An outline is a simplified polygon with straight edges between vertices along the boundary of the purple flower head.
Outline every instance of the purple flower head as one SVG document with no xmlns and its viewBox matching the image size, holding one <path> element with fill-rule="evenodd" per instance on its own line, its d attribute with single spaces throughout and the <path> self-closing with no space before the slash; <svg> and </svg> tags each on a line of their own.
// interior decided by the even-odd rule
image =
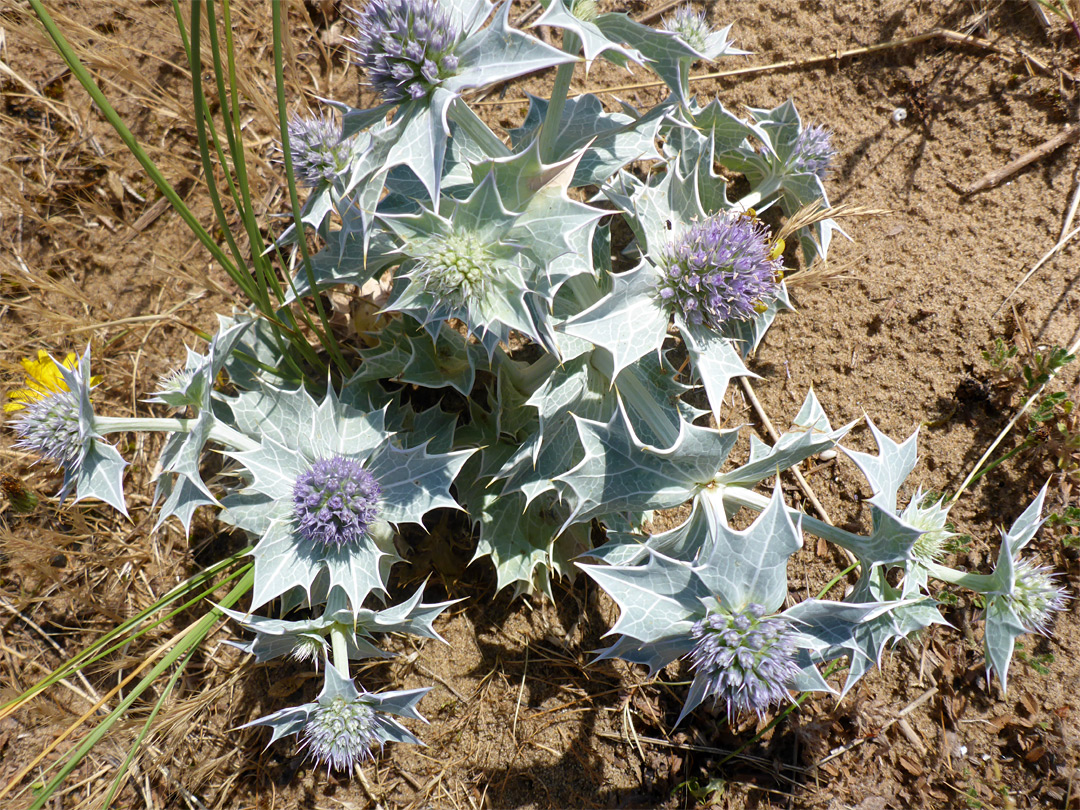
<svg viewBox="0 0 1080 810">
<path fill-rule="evenodd" d="M 696 622 L 690 631 L 695 646 L 688 655 L 695 675 L 695 683 L 704 682 L 706 696 L 726 702 L 729 720 L 739 713 L 753 711 L 760 717 L 772 705 L 788 697 L 788 687 L 801 670 L 795 658 L 794 632 L 789 622 L 781 616 L 766 617 L 762 605 L 752 604 L 740 613 L 713 613 Z"/>
<path fill-rule="evenodd" d="M 296 179 L 306 185 L 314 188 L 323 183 L 331 183 L 347 168 L 352 152 L 349 142 L 341 140 L 342 130 L 328 115 L 309 118 L 292 117 L 288 126 L 290 145 L 290 154 Z"/>
<path fill-rule="evenodd" d="M 800 132 L 795 142 L 789 164 L 798 172 L 814 174 L 823 180 L 837 152 L 831 144 L 831 132 L 824 127 L 815 125 L 807 127 Z"/>
<path fill-rule="evenodd" d="M 694 12 L 691 6 L 685 5 L 677 9 L 674 14 L 662 20 L 662 29 L 676 35 L 697 52 L 703 52 L 707 45 L 707 39 L 713 32 L 707 21 L 705 12 Z"/>
<path fill-rule="evenodd" d="M 362 541 L 369 526 L 379 515 L 378 500 L 382 490 L 375 478 L 356 461 L 339 455 L 328 459 L 320 459 L 314 462 L 309 469 L 298 476 L 293 489 L 294 515 L 298 531 L 304 538 L 331 550 L 357 545 Z"/>
<path fill-rule="evenodd" d="M 64 390 L 28 401 L 13 427 L 19 438 L 15 446 L 51 460 L 72 476 L 77 473 L 85 457 L 87 446 L 83 440 L 79 415 L 79 399 L 76 393 Z"/>
<path fill-rule="evenodd" d="M 713 330 L 720 330 L 727 321 L 748 319 L 754 315 L 760 305 L 776 296 L 783 261 L 778 257 L 773 258 L 767 226 L 747 216 L 719 213 L 697 223 L 668 247 L 662 258 L 657 288 L 660 298 L 692 325 L 703 325 Z"/>
<path fill-rule="evenodd" d="M 375 711 L 370 705 L 360 700 L 349 700 L 340 694 L 321 704 L 311 714 L 301 733 L 302 747 L 307 749 L 312 759 L 333 769 L 351 772 L 355 764 L 371 756 L 371 748 L 379 741 Z"/>
<path fill-rule="evenodd" d="M 458 57 L 452 53 L 460 34 L 436 0 L 372 0 L 362 12 L 351 9 L 354 16 L 353 22 L 358 34 L 346 40 L 358 58 L 358 64 L 365 69 L 371 86 L 388 102 L 398 102 L 425 97 L 444 80 L 453 75 L 458 66 Z"/>
<path fill-rule="evenodd" d="M 1037 566 L 1028 559 L 1016 561 L 1014 569 L 1015 584 L 1012 593 L 1006 597 L 1027 632 L 1036 632 L 1046 635 L 1052 614 L 1064 610 L 1068 596 L 1064 588 L 1058 586 L 1057 581 L 1048 566 Z"/>
</svg>

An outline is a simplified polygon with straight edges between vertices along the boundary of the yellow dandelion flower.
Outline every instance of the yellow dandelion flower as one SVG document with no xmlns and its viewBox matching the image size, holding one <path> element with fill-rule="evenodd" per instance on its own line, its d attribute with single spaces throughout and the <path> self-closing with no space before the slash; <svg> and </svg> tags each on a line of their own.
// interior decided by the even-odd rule
<svg viewBox="0 0 1080 810">
<path fill-rule="evenodd" d="M 21 361 L 26 377 L 26 388 L 18 389 L 8 393 L 9 402 L 4 404 L 4 411 L 9 412 L 16 411 L 24 408 L 32 401 L 45 398 L 56 392 L 69 391 L 68 386 L 64 380 L 59 367 L 49 354 L 39 349 L 37 359 L 26 358 Z M 68 353 L 61 364 L 69 370 L 74 370 L 79 362 L 75 353 Z M 92 376 L 90 382 L 91 386 L 99 384 L 101 376 Z"/>
</svg>

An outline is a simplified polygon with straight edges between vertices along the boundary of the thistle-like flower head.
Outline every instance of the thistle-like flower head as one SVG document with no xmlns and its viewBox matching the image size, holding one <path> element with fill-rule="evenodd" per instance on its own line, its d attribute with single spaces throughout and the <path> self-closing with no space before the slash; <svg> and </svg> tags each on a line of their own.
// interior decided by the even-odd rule
<svg viewBox="0 0 1080 810">
<path fill-rule="evenodd" d="M 324 636 L 315 631 L 305 633 L 298 633 L 295 638 L 295 644 L 288 656 L 299 663 L 311 662 L 316 665 L 325 658 L 328 650 L 328 644 Z"/>
<path fill-rule="evenodd" d="M 15 421 L 14 430 L 18 436 L 17 447 L 49 459 L 69 473 L 74 474 L 78 470 L 87 449 L 80 420 L 79 397 L 70 391 L 58 391 L 47 396 L 31 400 L 25 405 L 23 414 Z"/>
<path fill-rule="evenodd" d="M 770 244 L 768 227 L 750 217 L 734 214 L 718 213 L 694 225 L 669 246 L 662 258 L 657 289 L 661 300 L 692 325 L 701 325 L 719 331 L 728 320 L 744 320 L 753 316 L 757 308 L 778 294 L 782 262 Z"/>
<path fill-rule="evenodd" d="M 388 103 L 424 98 L 458 69 L 458 58 L 453 52 L 461 34 L 436 0 L 372 0 L 361 13 L 353 10 L 357 35 L 347 40 L 367 74 L 371 85 Z"/>
<path fill-rule="evenodd" d="M 907 523 L 923 532 L 914 543 L 912 551 L 916 559 L 932 562 L 936 562 L 945 554 L 945 542 L 956 534 L 946 529 L 948 510 L 944 497 L 928 505 L 926 495 L 919 488 L 900 517 Z"/>
<path fill-rule="evenodd" d="M 760 717 L 771 706 L 787 697 L 789 684 L 801 672 L 796 660 L 795 634 L 789 621 L 781 616 L 765 617 L 765 608 L 752 602 L 740 613 L 712 613 L 694 623 L 691 633 L 694 646 L 689 655 L 696 682 L 703 682 L 706 694 L 726 703 L 729 719 L 738 713 L 753 711 Z"/>
<path fill-rule="evenodd" d="M 378 518 L 381 487 L 372 474 L 356 460 L 340 456 L 315 460 L 308 469 L 296 478 L 293 491 L 294 514 L 299 534 L 318 545 L 329 548 L 356 547 L 363 541 L 368 528 Z"/>
<path fill-rule="evenodd" d="M 790 164 L 796 171 L 816 175 L 823 180 L 837 152 L 831 143 L 831 132 L 823 126 L 813 125 L 802 129 L 795 142 L 790 160 Z"/>
<path fill-rule="evenodd" d="M 694 12 L 691 6 L 687 5 L 677 9 L 673 15 L 664 18 L 662 22 L 662 29 L 680 37 L 685 43 L 698 52 L 706 51 L 708 38 L 713 32 L 708 23 L 704 12 Z"/>
<path fill-rule="evenodd" d="M 570 6 L 571 13 L 574 17 L 584 22 L 594 22 L 600 12 L 599 6 L 596 0 L 575 0 Z"/>
<path fill-rule="evenodd" d="M 420 743 L 393 715 L 424 721 L 416 706 L 428 689 L 373 693 L 359 690 L 347 672 L 339 671 L 332 661 L 326 660 L 324 670 L 324 686 L 315 702 L 284 709 L 246 724 L 244 728 L 259 725 L 270 726 L 273 731 L 271 742 L 291 734 L 299 735 L 302 747 L 312 759 L 330 768 L 351 771 L 356 764 L 373 755 L 372 750 L 377 744 L 380 748 L 387 742 Z"/>
<path fill-rule="evenodd" d="M 1036 565 L 1027 557 L 1016 561 L 1014 569 L 1015 583 L 1012 593 L 1005 597 L 1027 632 L 1037 632 L 1047 636 L 1053 613 L 1063 611 L 1069 597 L 1064 588 L 1059 586 L 1049 567 Z"/>
<path fill-rule="evenodd" d="M 312 759 L 328 768 L 351 772 L 355 764 L 373 756 L 371 750 L 375 744 L 380 743 L 374 708 L 362 699 L 351 699 L 339 694 L 319 703 L 310 716 L 301 733 L 301 747 L 307 750 Z"/>
<path fill-rule="evenodd" d="M 350 142 L 342 139 L 342 127 L 336 124 L 330 115 L 307 118 L 293 117 L 288 126 L 293 173 L 298 181 L 314 189 L 324 183 L 331 184 L 348 167 L 352 152 Z"/>
<path fill-rule="evenodd" d="M 495 259 L 479 237 L 467 230 L 456 228 L 445 237 L 428 241 L 411 249 L 419 263 L 409 276 L 418 281 L 424 292 L 432 295 L 434 299 L 452 308 L 460 308 L 477 303 L 484 298 L 490 284 Z"/>
</svg>

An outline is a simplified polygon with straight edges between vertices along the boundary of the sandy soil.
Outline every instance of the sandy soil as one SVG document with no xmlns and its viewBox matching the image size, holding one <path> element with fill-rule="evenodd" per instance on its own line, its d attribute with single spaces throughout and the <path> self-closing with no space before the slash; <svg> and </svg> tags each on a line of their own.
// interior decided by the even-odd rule
<svg viewBox="0 0 1080 810">
<path fill-rule="evenodd" d="M 217 631 L 169 704 L 151 746 L 117 800 L 119 807 L 338 808 L 783 807 L 874 810 L 908 807 L 1080 807 L 1080 627 L 1075 606 L 1057 618 L 1051 639 L 1026 637 L 1005 697 L 984 678 L 979 607 L 965 594 L 945 608 L 950 622 L 898 647 L 842 701 L 817 695 L 736 759 L 723 757 L 754 736 L 756 720 L 733 725 L 703 709 L 675 729 L 684 689 L 677 668 L 655 682 L 623 663 L 589 663 L 616 613 L 607 599 L 584 581 L 556 584 L 557 603 L 496 594 L 486 565 L 466 567 L 469 539 L 429 542 L 400 585 L 432 573 L 431 593 L 468 598 L 436 625 L 449 643 L 397 644 L 402 655 L 365 673 L 368 688 L 435 686 L 423 703 L 425 748 L 389 747 L 352 780 L 311 769 L 289 741 L 264 749 L 266 735 L 227 729 L 318 691 L 310 672 L 284 663 L 257 667 L 223 644 L 232 628 Z M 920 428 L 922 459 L 910 482 L 939 492 L 955 488 L 1018 406 L 982 355 L 999 337 L 1008 343 L 1069 346 L 1078 336 L 1080 239 L 1063 249 L 1001 307 L 1026 270 L 1057 241 L 1077 178 L 1080 146 L 1064 146 L 989 190 L 965 197 L 956 190 L 1036 147 L 1077 120 L 1080 44 L 1062 24 L 1045 31 L 1027 2 L 715 0 L 706 11 L 754 55 L 723 61 L 722 70 L 793 60 L 805 64 L 695 83 L 699 96 L 767 109 L 792 96 L 806 119 L 831 126 L 841 153 L 828 186 L 833 201 L 885 209 L 890 213 L 849 222 L 829 258 L 845 277 L 795 294 L 799 313 L 781 318 L 754 360 L 755 390 L 773 421 L 786 425 L 811 385 L 836 424 L 866 416 L 897 440 Z M 148 411 L 140 397 L 237 296 L 173 211 L 155 210 L 156 192 L 33 26 L 22 1 L 0 7 L 3 183 L 0 193 L 0 357 L 14 386 L 18 359 L 44 348 L 58 353 L 92 340 L 103 408 L 113 414 Z M 134 437 L 125 444 L 131 524 L 93 505 L 43 505 L 25 518 L 0 505 L 0 699 L 9 699 L 85 644 L 239 542 L 203 516 L 190 540 L 173 531 L 153 533 L 148 498 L 155 444 Z M 157 3 L 57 2 L 57 16 L 136 133 L 203 222 L 211 222 L 190 114 L 190 82 L 169 8 Z M 951 513 L 958 531 L 972 538 L 954 563 L 983 571 L 996 552 L 998 527 L 1010 524 L 1054 469 L 1043 444 L 1019 454 L 972 487 Z M 6 782 L 90 706 L 86 692 L 108 693 L 151 647 L 147 641 L 0 722 L 0 776 Z M 237 36 L 251 101 L 246 108 L 255 197 L 268 218 L 287 202 L 274 162 L 269 16 L 265 1 L 238 12 Z M 335 3 L 291 3 L 292 97 L 330 95 L 356 102 L 358 76 L 343 63 Z M 808 479 L 836 523 L 866 528 L 866 482 L 843 459 L 816 466 Z M 70 779 L 75 788 L 54 806 L 73 807 L 102 791 L 140 726 L 137 712 Z M 809 542 L 792 570 L 793 597 L 818 591 L 842 560 Z M 1033 546 L 1076 593 L 1079 554 L 1066 529 L 1043 532 Z M 56 491 L 57 477 L 14 450 L 6 430 L 0 442 L 4 468 L 43 494 Z M 523 91 L 544 92 L 543 77 L 512 85 L 484 114 L 494 125 L 513 126 L 524 116 Z M 940 29 L 972 33 L 979 41 L 962 45 L 942 35 L 840 59 L 812 59 Z M 647 78 L 597 66 L 575 89 L 611 87 Z M 761 426 L 738 392 L 726 421 Z M 1078 505 L 1060 476 L 1053 478 L 1055 509 Z M 623 90 L 623 98 L 642 107 L 659 99 L 658 89 Z M 624 9 L 640 19 L 661 5 L 636 2 Z M 847 444 L 869 450 L 869 431 L 860 426 Z M 36 764 L 12 807 L 28 805 Z M 1075 393 L 1077 374 L 1070 367 L 1055 386 Z"/>
</svg>

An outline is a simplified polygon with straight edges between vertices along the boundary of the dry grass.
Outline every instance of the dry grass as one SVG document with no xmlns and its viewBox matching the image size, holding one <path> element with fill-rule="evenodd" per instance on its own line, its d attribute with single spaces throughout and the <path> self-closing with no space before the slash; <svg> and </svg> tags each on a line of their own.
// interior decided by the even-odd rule
<svg viewBox="0 0 1080 810">
<path fill-rule="evenodd" d="M 154 410 L 140 401 L 163 371 L 174 367 L 196 332 L 214 331 L 214 312 L 230 310 L 236 292 L 173 213 L 157 203 L 158 194 L 59 59 L 28 6 L 21 4 L 0 11 L 0 85 L 4 89 L 0 151 L 0 322 L 3 332 L 0 365 L 5 390 L 21 379 L 18 360 L 43 348 L 59 354 L 92 340 L 95 372 L 105 376 L 95 400 L 101 412 L 126 415 Z M 132 463 L 126 481 L 131 522 L 92 504 L 56 510 L 56 473 L 11 447 L 9 431 L 0 440 L 1 463 L 42 498 L 36 513 L 21 517 L 0 505 L 0 562 L 6 570 L 0 639 L 4 700 L 15 696 L 124 619 L 133 616 L 209 560 L 199 552 L 209 542 L 228 548 L 205 517 L 197 519 L 192 543 L 171 527 L 155 533 L 148 495 L 159 440 L 137 436 L 121 437 L 120 449 Z M 205 194 L 191 106 L 190 76 L 169 5 L 133 8 L 128 2 L 50 4 L 56 22 L 161 171 L 213 233 L 213 216 Z M 238 655 L 211 639 L 159 716 L 149 745 L 140 752 L 118 801 L 123 806 L 161 806 L 171 795 L 194 805 L 228 806 L 238 780 L 259 768 L 254 734 L 227 731 L 248 718 L 243 702 L 231 699 L 243 672 Z M 7 782 L 36 755 L 49 764 L 86 733 L 147 665 L 161 655 L 192 617 L 181 615 L 72 677 L 0 721 L 6 743 L 0 775 Z M 236 4 L 233 28 L 236 39 L 249 186 L 261 220 L 271 225 L 286 200 L 275 156 L 276 116 L 266 10 L 254 4 Z M 304 106 L 307 87 L 340 93 L 341 67 L 320 44 L 312 18 L 299 6 L 292 8 L 287 73 L 295 105 Z M 151 705 L 138 706 L 69 778 L 63 806 L 93 806 L 101 801 Z M 3 800 L 23 807 L 38 766 Z M 52 750 L 49 745 L 67 729 L 71 736 Z"/>
</svg>

